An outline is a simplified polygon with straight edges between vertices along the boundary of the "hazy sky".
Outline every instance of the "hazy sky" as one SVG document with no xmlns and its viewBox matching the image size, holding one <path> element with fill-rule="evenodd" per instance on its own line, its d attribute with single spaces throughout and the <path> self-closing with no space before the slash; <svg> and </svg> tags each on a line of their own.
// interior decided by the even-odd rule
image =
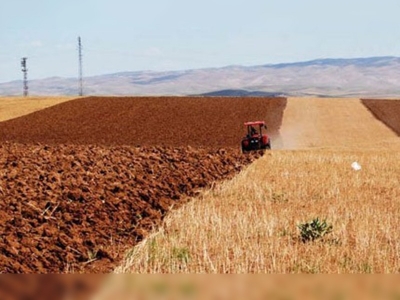
<svg viewBox="0 0 400 300">
<path fill-rule="evenodd" d="M 198 1 L 178 0 L 0 0 L 0 82 L 22 79 L 19 60 L 24 56 L 28 57 L 29 79 L 43 78 L 52 76 L 77 77 L 78 71 L 77 37 L 82 36 L 84 59 L 84 76 L 126 71 L 149 70 L 175 70 L 233 65 L 255 65 L 309 60 L 319 58 L 345 58 L 394 55 L 400 57 L 400 2 L 396 0 L 227 0 L 204 0 Z"/>
</svg>

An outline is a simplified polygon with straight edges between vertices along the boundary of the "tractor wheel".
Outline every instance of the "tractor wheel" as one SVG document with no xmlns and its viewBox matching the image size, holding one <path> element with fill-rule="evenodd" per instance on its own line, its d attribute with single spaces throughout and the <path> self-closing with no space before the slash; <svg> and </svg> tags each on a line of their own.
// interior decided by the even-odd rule
<svg viewBox="0 0 400 300">
<path fill-rule="evenodd" d="M 266 145 L 266 148 L 264 149 L 270 150 L 271 148 L 271 142 L 269 138 L 268 141 Z"/>
<path fill-rule="evenodd" d="M 271 144 L 269 140 L 268 143 L 264 145 L 261 145 L 260 149 L 265 150 L 270 150 L 271 148 Z"/>
</svg>

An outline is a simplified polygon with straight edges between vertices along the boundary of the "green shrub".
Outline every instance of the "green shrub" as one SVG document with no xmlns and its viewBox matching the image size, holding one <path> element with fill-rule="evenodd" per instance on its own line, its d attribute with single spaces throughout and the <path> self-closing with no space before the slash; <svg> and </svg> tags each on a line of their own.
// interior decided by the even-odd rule
<svg viewBox="0 0 400 300">
<path fill-rule="evenodd" d="M 308 222 L 298 225 L 298 227 L 300 230 L 300 238 L 302 242 L 306 242 L 313 241 L 317 239 L 321 238 L 332 231 L 332 225 L 326 224 L 326 220 L 320 221 L 319 218 L 316 218 L 309 222 Z"/>
</svg>

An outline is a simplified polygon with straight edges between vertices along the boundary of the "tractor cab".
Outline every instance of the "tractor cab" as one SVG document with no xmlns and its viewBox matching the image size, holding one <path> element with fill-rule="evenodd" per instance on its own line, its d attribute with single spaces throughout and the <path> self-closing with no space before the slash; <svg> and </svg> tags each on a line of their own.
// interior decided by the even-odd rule
<svg viewBox="0 0 400 300">
<path fill-rule="evenodd" d="M 247 128 L 247 134 L 242 140 L 241 144 L 241 148 L 242 152 L 246 152 L 265 149 L 271 149 L 271 144 L 269 136 L 265 133 L 263 133 L 263 129 L 268 129 L 264 121 L 256 121 L 254 122 L 247 122 L 243 125 Z"/>
</svg>

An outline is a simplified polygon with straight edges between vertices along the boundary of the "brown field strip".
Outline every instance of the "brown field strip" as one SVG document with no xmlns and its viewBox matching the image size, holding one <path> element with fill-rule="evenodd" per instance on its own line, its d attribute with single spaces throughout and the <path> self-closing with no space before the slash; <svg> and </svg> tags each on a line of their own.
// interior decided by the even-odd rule
<svg viewBox="0 0 400 300">
<path fill-rule="evenodd" d="M 377 119 L 381 121 L 399 135 L 400 135 L 400 100 L 384 100 L 380 99 L 376 100 L 370 99 L 361 99 L 362 103 L 366 106 Z"/>
<path fill-rule="evenodd" d="M 135 98 L 89 97 L 57 105 L 23 117 L 0 123 L 0 141 L 10 141 L 24 143 L 62 144 L 93 144 L 116 145 L 151 145 L 210 147 L 234 147 L 239 148 L 240 141 L 244 133 L 243 123 L 252 120 L 265 120 L 269 127 L 268 132 L 274 136 L 279 135 L 279 127 L 286 102 L 284 98 L 237 98 L 173 97 L 139 97 Z"/>
</svg>

